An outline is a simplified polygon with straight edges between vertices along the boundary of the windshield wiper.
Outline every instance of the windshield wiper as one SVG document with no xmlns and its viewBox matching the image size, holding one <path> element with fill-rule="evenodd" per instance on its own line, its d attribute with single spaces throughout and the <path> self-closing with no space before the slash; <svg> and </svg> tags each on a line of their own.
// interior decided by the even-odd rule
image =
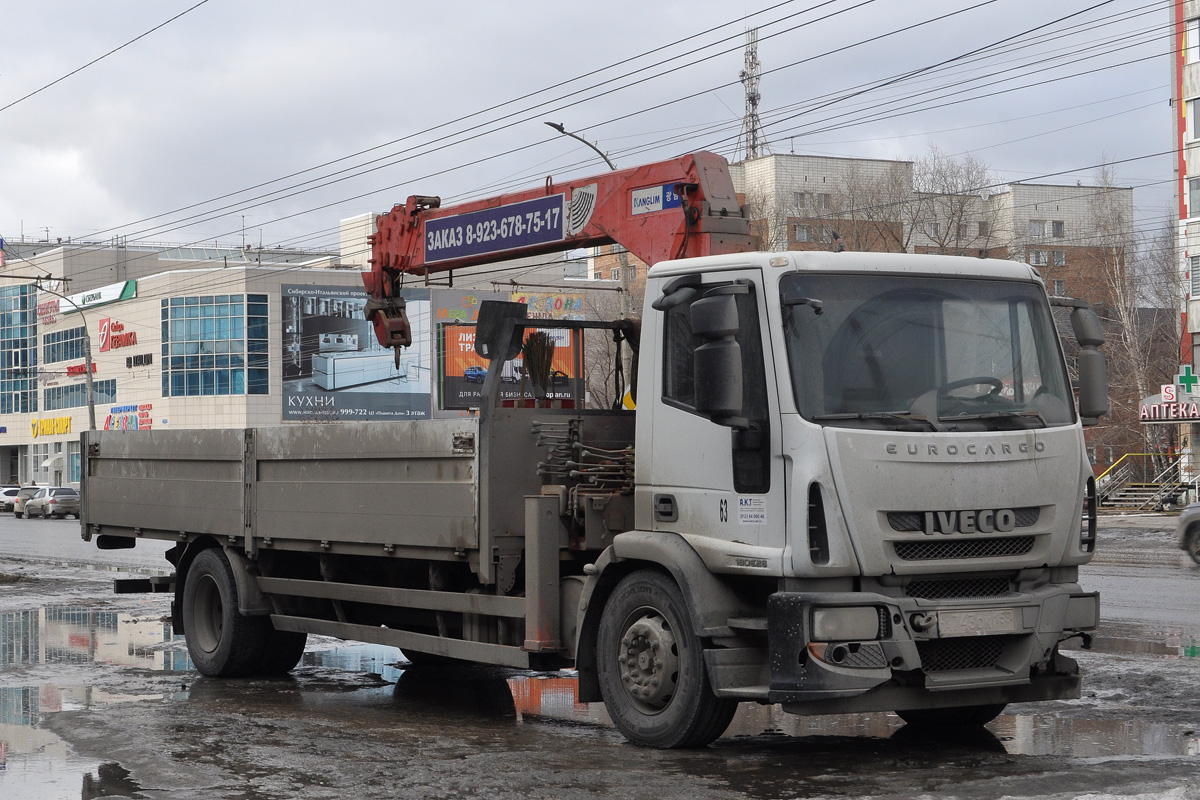
<svg viewBox="0 0 1200 800">
<path fill-rule="evenodd" d="M 813 421 L 867 420 L 896 420 L 906 422 L 915 422 L 927 426 L 931 430 L 936 430 L 936 425 L 924 415 L 900 411 L 883 411 L 881 412 L 846 412 L 817 415 L 812 417 Z"/>
<path fill-rule="evenodd" d="M 946 416 L 939 415 L 938 420 L 944 422 L 951 422 L 963 420 L 1019 419 L 1040 422 L 1042 427 L 1049 427 L 1049 424 L 1039 411 L 1034 410 L 1014 411 L 994 411 Z"/>
</svg>

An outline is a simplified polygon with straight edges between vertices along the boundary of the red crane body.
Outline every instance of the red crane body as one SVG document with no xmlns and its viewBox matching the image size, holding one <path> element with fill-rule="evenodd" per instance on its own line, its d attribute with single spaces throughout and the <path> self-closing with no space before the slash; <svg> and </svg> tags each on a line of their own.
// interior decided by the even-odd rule
<svg viewBox="0 0 1200 800">
<path fill-rule="evenodd" d="M 668 259 L 744 252 L 754 249 L 748 223 L 736 198 L 726 159 L 710 152 L 698 152 L 669 160 L 559 183 L 548 178 L 544 186 L 443 208 L 436 197 L 413 196 L 377 219 L 377 232 L 369 238 L 372 246 L 371 271 L 363 273 L 364 284 L 371 297 L 365 310 L 382 345 L 391 347 L 408 346 L 411 337 L 399 292 L 402 274 L 424 275 L 503 260 L 617 242 L 649 265 Z"/>
</svg>

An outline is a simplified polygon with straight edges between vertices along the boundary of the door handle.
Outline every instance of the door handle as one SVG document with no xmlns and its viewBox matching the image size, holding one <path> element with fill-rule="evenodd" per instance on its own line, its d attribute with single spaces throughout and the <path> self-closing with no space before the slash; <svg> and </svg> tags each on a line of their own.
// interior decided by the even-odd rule
<svg viewBox="0 0 1200 800">
<path fill-rule="evenodd" d="M 655 494 L 653 500 L 654 514 L 656 521 L 673 522 L 678 520 L 678 511 L 674 496 L 669 494 Z"/>
</svg>

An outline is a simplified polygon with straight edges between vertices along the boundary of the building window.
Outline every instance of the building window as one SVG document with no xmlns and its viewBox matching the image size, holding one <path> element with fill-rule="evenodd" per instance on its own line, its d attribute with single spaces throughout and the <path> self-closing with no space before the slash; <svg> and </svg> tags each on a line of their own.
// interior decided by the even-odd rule
<svg viewBox="0 0 1200 800">
<path fill-rule="evenodd" d="M 83 359 L 85 354 L 85 347 L 86 327 L 80 327 L 48 334 L 42 336 L 43 344 L 43 364 L 50 364 L 68 360 Z"/>
<path fill-rule="evenodd" d="M 1063 280 L 1053 280 L 1053 294 L 1056 296 L 1066 296 L 1066 282 Z"/>
<path fill-rule="evenodd" d="M 832 207 L 832 199 L 831 194 L 825 193 L 821 193 L 816 195 L 817 201 L 817 206 L 819 210 L 830 210 Z"/>
<path fill-rule="evenodd" d="M 72 483 L 79 483 L 81 479 L 80 441 L 72 441 L 68 443 L 68 475 L 67 480 Z"/>
<path fill-rule="evenodd" d="M 37 393 L 38 339 L 35 291 L 33 285 L 0 286 L 0 414 L 38 412 L 38 397 Z"/>
<path fill-rule="evenodd" d="M 1065 235 L 1065 221 L 1051 221 L 1052 235 L 1053 238 L 1063 238 Z"/>
<path fill-rule="evenodd" d="M 1048 252 L 1044 250 L 1031 250 L 1029 253 L 1029 264 L 1036 267 L 1045 267 L 1048 263 Z"/>
<path fill-rule="evenodd" d="M 52 411 L 87 406 L 86 383 L 52 387 L 43 390 L 44 411 Z M 95 404 L 110 404 L 116 401 L 116 383 L 114 379 L 93 382 L 94 398 Z"/>
<path fill-rule="evenodd" d="M 820 241 L 823 243 L 831 243 L 833 240 L 833 232 L 831 228 L 826 227 L 822 227 L 820 233 Z"/>
<path fill-rule="evenodd" d="M 1200 216 L 1200 178 L 1192 178 L 1188 180 L 1187 203 L 1187 212 L 1189 217 Z"/>
<path fill-rule="evenodd" d="M 609 275 L 610 280 L 616 281 L 620 280 L 620 271 L 619 267 L 610 268 Z"/>
<path fill-rule="evenodd" d="M 1046 234 L 1047 220 L 1031 220 L 1029 222 L 1029 236 L 1032 238 L 1044 238 Z"/>
<path fill-rule="evenodd" d="M 1184 45 L 1185 55 L 1185 63 L 1190 64 L 1197 63 L 1200 59 L 1200 18 L 1186 20 L 1185 39 Z"/>
<path fill-rule="evenodd" d="M 629 266 L 626 271 L 627 275 L 627 280 L 632 282 L 637 280 L 637 266 Z"/>
<path fill-rule="evenodd" d="M 1053 266 L 1057 267 L 1061 267 L 1065 266 L 1065 251 L 1052 251 L 1051 257 Z"/>
<path fill-rule="evenodd" d="M 978 224 L 978 237 L 987 237 L 989 234 L 989 223 L 986 221 L 979 221 Z"/>
<path fill-rule="evenodd" d="M 796 209 L 802 210 L 806 208 L 806 196 L 804 192 L 793 192 L 793 203 Z"/>
<path fill-rule="evenodd" d="M 1189 275 L 1191 291 L 1190 297 L 1200 297 L 1200 267 L 1200 256 L 1190 256 L 1189 261 Z"/>
<path fill-rule="evenodd" d="M 163 300 L 161 305 L 162 345 L 162 396 L 186 396 L 267 394 L 269 390 L 268 339 L 268 296 L 259 294 L 241 295 L 182 296 Z"/>
<path fill-rule="evenodd" d="M 41 444 L 35 444 L 30 447 L 31 458 L 30 475 L 32 481 L 44 485 L 50 484 L 50 465 L 46 464 L 50 454 L 49 442 Z"/>
<path fill-rule="evenodd" d="M 1198 108 L 1198 99 L 1190 99 L 1185 101 L 1185 139 L 1194 141 L 1197 137 L 1196 116 Z"/>
<path fill-rule="evenodd" d="M 927 222 L 925 226 L 925 231 L 928 238 L 936 240 L 940 235 L 940 224 L 935 221 L 931 222 Z"/>
<path fill-rule="evenodd" d="M 797 224 L 793 226 L 793 239 L 797 242 L 811 242 L 815 240 L 815 234 L 814 227 L 810 225 Z"/>
</svg>

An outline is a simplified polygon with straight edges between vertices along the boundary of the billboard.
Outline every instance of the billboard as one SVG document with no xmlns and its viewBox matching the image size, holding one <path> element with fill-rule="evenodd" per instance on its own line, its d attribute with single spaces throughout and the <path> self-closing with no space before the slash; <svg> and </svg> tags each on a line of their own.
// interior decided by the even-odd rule
<svg viewBox="0 0 1200 800">
<path fill-rule="evenodd" d="M 432 373 L 430 295 L 427 289 L 402 290 L 413 335 L 413 346 L 401 350 L 398 361 L 394 350 L 380 346 L 363 312 L 368 296 L 364 289 L 341 286 L 282 285 L 281 290 L 283 365 L 283 420 L 314 421 L 429 418 L 431 410 L 431 377 Z"/>
<path fill-rule="evenodd" d="M 480 303 L 484 300 L 516 300 L 515 296 L 507 294 L 438 291 L 434 297 L 435 336 L 437 349 L 439 410 L 464 410 L 478 407 L 488 363 L 475 352 L 475 327 Z M 547 399 L 580 401 L 583 395 L 581 375 L 582 331 L 546 329 L 556 343 L 551 369 L 551 385 L 548 389 Z M 524 373 L 523 358 L 519 357 L 505 364 L 501 377 L 501 400 L 534 399 L 533 391 Z M 582 297 L 571 304 L 573 311 L 582 307 Z M 530 305 L 531 318 L 536 306 Z M 537 329 L 529 327 L 526 335 Z M 555 306 L 552 299 L 548 307 Z"/>
</svg>

